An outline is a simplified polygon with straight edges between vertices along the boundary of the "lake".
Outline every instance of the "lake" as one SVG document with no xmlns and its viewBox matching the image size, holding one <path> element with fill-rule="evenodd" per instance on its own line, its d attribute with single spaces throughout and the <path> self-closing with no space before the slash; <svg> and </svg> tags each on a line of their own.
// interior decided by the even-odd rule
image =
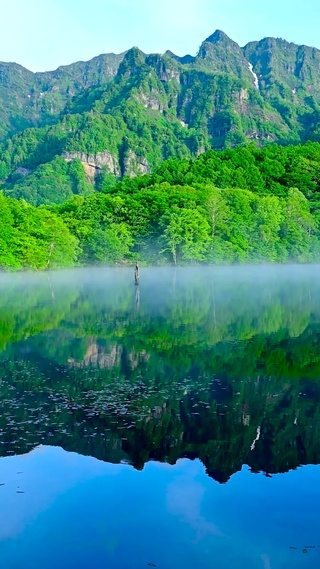
<svg viewBox="0 0 320 569">
<path fill-rule="evenodd" d="M 0 545 L 1 568 L 10 569 L 121 569 L 156 568 L 278 569 L 315 568 L 320 564 L 320 266 L 258 267 L 142 269 L 140 287 L 134 287 L 133 269 L 94 269 L 0 276 L 0 502 L 1 506 Z"/>
</svg>

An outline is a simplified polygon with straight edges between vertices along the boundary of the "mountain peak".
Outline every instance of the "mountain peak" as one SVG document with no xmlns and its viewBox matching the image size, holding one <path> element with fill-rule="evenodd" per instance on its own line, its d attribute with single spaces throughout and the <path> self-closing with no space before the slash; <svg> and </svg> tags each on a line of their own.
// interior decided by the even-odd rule
<svg viewBox="0 0 320 569">
<path fill-rule="evenodd" d="M 146 55 L 137 47 L 133 47 L 127 51 L 119 67 L 118 72 L 119 75 L 123 75 L 127 73 L 133 73 L 145 63 Z"/>
<path fill-rule="evenodd" d="M 230 37 L 221 30 L 217 30 L 205 40 L 205 42 L 214 43 L 212 44 L 223 43 L 235 43 Z"/>
<path fill-rule="evenodd" d="M 200 47 L 197 57 L 197 61 L 208 68 L 212 71 L 227 73 L 237 77 L 245 77 L 248 79 L 250 75 L 247 62 L 239 45 L 230 38 L 221 30 L 217 30 L 204 41 Z"/>
</svg>

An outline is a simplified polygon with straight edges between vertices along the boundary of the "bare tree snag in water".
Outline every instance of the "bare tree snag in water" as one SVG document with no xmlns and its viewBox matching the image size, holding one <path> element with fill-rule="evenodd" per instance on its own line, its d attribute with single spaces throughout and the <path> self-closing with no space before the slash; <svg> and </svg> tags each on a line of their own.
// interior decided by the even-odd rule
<svg viewBox="0 0 320 569">
<path fill-rule="evenodd" d="M 140 306 L 140 290 L 138 285 L 136 289 L 135 301 L 136 309 L 139 310 Z"/>
<path fill-rule="evenodd" d="M 134 276 L 135 274 L 135 285 L 138 286 L 139 286 L 140 282 L 140 275 L 138 262 L 137 260 L 135 267 Z"/>
</svg>

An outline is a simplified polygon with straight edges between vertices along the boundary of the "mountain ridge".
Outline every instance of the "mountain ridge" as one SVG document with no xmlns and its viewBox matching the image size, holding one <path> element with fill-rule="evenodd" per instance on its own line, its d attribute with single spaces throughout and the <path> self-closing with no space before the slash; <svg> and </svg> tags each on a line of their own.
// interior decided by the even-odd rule
<svg viewBox="0 0 320 569">
<path fill-rule="evenodd" d="M 13 196 L 25 197 L 26 183 L 30 191 L 35 179 L 49 178 L 54 186 L 56 168 L 65 168 L 60 160 L 81 161 L 86 177 L 86 188 L 93 187 L 100 172 L 106 170 L 119 177 L 151 172 L 162 160 L 192 158 L 210 149 L 232 148 L 252 142 L 259 146 L 274 142 L 282 144 L 320 141 L 320 50 L 274 38 L 265 38 L 256 42 L 250 42 L 242 48 L 221 30 L 217 30 L 201 44 L 198 54 L 180 57 L 168 51 L 163 54 L 146 54 L 136 47 L 120 54 L 104 54 L 87 61 L 59 67 L 54 72 L 30 72 L 17 64 L 0 64 L 0 147 L 0 177 L 4 191 Z"/>
<path fill-rule="evenodd" d="M 79 64 L 87 64 L 93 61 L 106 56 L 112 56 L 117 58 L 124 57 L 126 53 L 137 46 L 133 46 L 119 53 L 113 52 L 103 52 L 89 59 L 80 59 L 70 63 L 62 64 L 55 68 L 41 71 L 34 71 L 15 61 L 6 61 L 0 60 L 0 65 L 12 65 L 17 66 L 33 75 L 40 75 L 52 74 L 61 69 L 67 69 Z M 314 49 L 315 50 L 320 51 L 320 47 L 312 46 L 302 43 L 298 43 L 284 39 L 286 38 L 271 36 L 266 36 L 260 40 L 251 40 L 242 46 L 222 30 L 217 28 L 213 33 L 208 36 L 204 41 L 214 43 L 218 41 L 222 41 L 225 39 L 239 46 L 243 51 L 248 46 L 270 40 L 285 42 L 286 44 L 302 48 Z M 164 55 L 169 53 L 180 59 L 187 57 L 197 57 L 190 54 L 187 54 L 180 56 L 176 54 L 169 49 L 159 55 Z M 150 54 L 158 52 L 150 52 Z"/>
</svg>

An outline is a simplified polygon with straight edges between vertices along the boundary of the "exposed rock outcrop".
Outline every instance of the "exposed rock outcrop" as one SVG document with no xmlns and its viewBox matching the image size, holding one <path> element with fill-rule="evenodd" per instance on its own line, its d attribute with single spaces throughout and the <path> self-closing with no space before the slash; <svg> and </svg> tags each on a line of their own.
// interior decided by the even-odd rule
<svg viewBox="0 0 320 569">
<path fill-rule="evenodd" d="M 159 94 L 155 92 L 148 94 L 146 94 L 142 92 L 139 93 L 138 99 L 143 105 L 146 108 L 148 108 L 152 110 L 156 110 L 162 113 L 164 109 L 164 105 L 163 104 L 159 99 Z"/>
<path fill-rule="evenodd" d="M 101 172 L 102 168 L 107 167 L 111 173 L 118 177 L 122 175 L 127 175 L 131 177 L 142 174 L 150 173 L 151 169 L 146 158 L 137 155 L 133 150 L 129 149 L 124 159 L 122 167 L 122 173 L 118 158 L 106 150 L 106 151 L 93 155 L 89 155 L 81 152 L 65 152 L 62 156 L 67 161 L 71 161 L 77 159 L 81 161 L 87 176 L 92 178 L 96 176 Z"/>
<path fill-rule="evenodd" d="M 120 176 L 120 168 L 118 158 L 113 155 L 107 150 L 93 155 L 86 154 L 81 152 L 67 152 L 63 153 L 63 158 L 67 161 L 71 161 L 77 159 L 81 161 L 84 167 L 85 172 L 88 176 L 93 177 L 100 173 L 100 172 L 103 167 L 107 167 L 111 173 L 116 176 Z"/>
<path fill-rule="evenodd" d="M 140 174 L 145 174 L 150 173 L 151 169 L 146 158 L 137 156 L 137 155 L 134 151 L 130 149 L 127 154 L 124 160 L 124 170 L 123 174 L 128 176 L 133 177 Z"/>
</svg>

